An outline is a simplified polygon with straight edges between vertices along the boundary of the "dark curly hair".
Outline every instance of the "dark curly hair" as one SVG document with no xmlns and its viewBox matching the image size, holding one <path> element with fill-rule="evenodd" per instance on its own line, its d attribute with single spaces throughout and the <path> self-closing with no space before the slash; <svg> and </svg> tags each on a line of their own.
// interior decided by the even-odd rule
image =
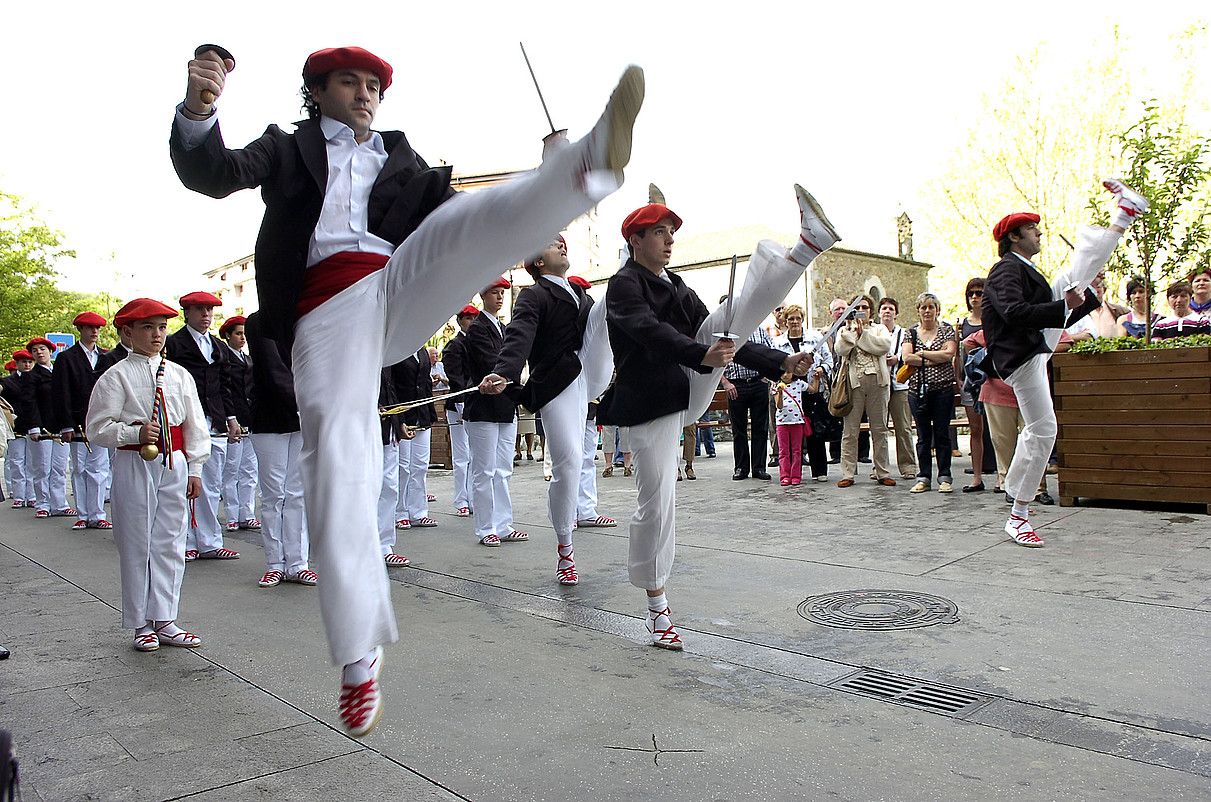
<svg viewBox="0 0 1211 802">
<path fill-rule="evenodd" d="M 300 89 L 300 96 L 302 100 L 302 110 L 306 112 L 308 119 L 316 119 L 321 116 L 321 111 L 312 96 L 311 91 L 315 88 L 326 89 L 331 72 L 305 80 Z M 379 101 L 383 99 L 385 93 L 380 90 L 379 95 Z"/>
</svg>

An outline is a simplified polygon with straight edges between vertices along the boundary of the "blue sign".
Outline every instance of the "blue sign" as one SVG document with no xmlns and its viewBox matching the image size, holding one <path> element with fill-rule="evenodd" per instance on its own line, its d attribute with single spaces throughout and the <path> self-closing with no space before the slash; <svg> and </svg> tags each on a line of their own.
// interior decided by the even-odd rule
<svg viewBox="0 0 1211 802">
<path fill-rule="evenodd" d="M 74 345 L 76 341 L 75 335 L 68 333 L 47 333 L 45 338 L 55 343 L 55 353 L 51 355 L 53 360 L 58 354 Z"/>
</svg>

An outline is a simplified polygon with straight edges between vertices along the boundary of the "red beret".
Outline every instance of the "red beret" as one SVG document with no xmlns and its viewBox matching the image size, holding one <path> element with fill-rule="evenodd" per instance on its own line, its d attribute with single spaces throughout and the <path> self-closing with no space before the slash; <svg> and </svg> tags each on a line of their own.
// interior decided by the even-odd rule
<svg viewBox="0 0 1211 802">
<path fill-rule="evenodd" d="M 1041 219 L 1039 215 L 1031 213 L 1018 212 L 1009 214 L 1000 220 L 993 228 L 993 239 L 998 242 L 1010 232 L 1024 225 L 1033 224 L 1038 224 Z"/>
<path fill-rule="evenodd" d="M 246 324 L 246 317 L 241 315 L 236 315 L 226 319 L 220 327 L 219 331 L 220 337 L 225 337 L 230 330 L 237 326 Z"/>
<path fill-rule="evenodd" d="M 92 326 L 103 327 L 107 324 L 105 318 L 94 312 L 82 312 L 73 321 L 73 325 L 78 327 L 87 325 Z"/>
<path fill-rule="evenodd" d="M 385 92 L 392 82 L 393 69 L 389 63 L 360 47 L 351 46 L 345 47 L 322 49 L 309 55 L 304 65 L 303 76 L 305 82 L 340 69 L 364 69 L 377 75 L 380 80 L 380 92 Z"/>
<path fill-rule="evenodd" d="M 478 316 L 480 310 L 473 305 L 469 304 L 460 310 L 456 317 L 474 316 Z"/>
<path fill-rule="evenodd" d="M 16 370 L 16 364 L 14 360 L 9 360 L 5 365 L 4 369 L 7 371 L 12 371 Z"/>
<path fill-rule="evenodd" d="M 631 234 L 654 225 L 667 218 L 673 218 L 674 226 L 678 230 L 682 225 L 683 221 L 665 205 L 656 203 L 649 203 L 628 215 L 623 222 L 621 229 L 624 239 L 628 239 Z"/>
<path fill-rule="evenodd" d="M 203 291 L 196 291 L 183 296 L 179 299 L 179 303 L 182 308 L 190 306 L 211 307 L 223 306 L 220 298 L 210 293 Z"/>
<path fill-rule="evenodd" d="M 50 350 L 52 354 L 56 352 L 57 348 L 55 343 L 44 337 L 36 337 L 27 342 L 26 349 L 32 353 L 32 350 L 35 345 L 44 345 Z"/>
<path fill-rule="evenodd" d="M 507 289 L 511 288 L 511 284 L 508 279 L 502 276 L 494 282 L 484 288 L 484 292 L 498 288 L 502 288 Z"/>
<path fill-rule="evenodd" d="M 590 289 L 592 286 L 591 282 L 579 276 L 574 275 L 567 278 L 571 285 L 580 287 L 586 289 Z"/>
<path fill-rule="evenodd" d="M 137 298 L 124 305 L 116 314 L 114 320 L 114 326 L 117 328 L 134 323 L 138 321 L 154 317 L 174 318 L 178 314 L 176 310 L 156 300 L 147 298 Z"/>
<path fill-rule="evenodd" d="M 12 356 L 14 360 L 32 360 L 33 358 L 32 354 L 28 351 L 24 349 L 20 349 L 13 352 Z"/>
</svg>

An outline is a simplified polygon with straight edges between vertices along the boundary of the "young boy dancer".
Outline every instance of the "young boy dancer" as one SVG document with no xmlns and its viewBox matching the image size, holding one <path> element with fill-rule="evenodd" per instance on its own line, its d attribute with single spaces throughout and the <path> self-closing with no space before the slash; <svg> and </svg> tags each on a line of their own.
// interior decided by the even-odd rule
<svg viewBox="0 0 1211 802">
<path fill-rule="evenodd" d="M 654 646 L 680 651 L 683 641 L 673 624 L 665 593 L 675 551 L 675 492 L 677 469 L 677 440 L 683 428 L 700 417 L 712 399 L 722 368 L 734 360 L 772 379 L 786 372 L 804 376 L 812 364 L 811 354 L 790 354 L 746 341 L 769 312 L 782 301 L 811 261 L 839 239 L 815 201 L 801 187 L 795 186 L 801 214 L 801 236 L 790 252 L 773 242 L 761 241 L 752 255 L 743 288 L 730 308 L 725 304 L 710 315 L 701 301 L 677 274 L 668 271 L 674 235 L 683 221 L 663 204 L 651 203 L 633 212 L 624 220 L 622 231 L 632 257 L 610 280 L 605 300 L 609 335 L 617 369 L 617 379 L 601 400 L 598 417 L 603 424 L 627 425 L 635 462 L 639 504 L 630 524 L 629 568 L 631 583 L 645 590 L 648 598 L 647 628 Z M 714 333 L 732 334 L 723 339 Z"/>
<path fill-rule="evenodd" d="M 512 394 L 485 395 L 481 390 L 480 394 L 470 394 L 465 402 L 463 416 L 470 448 L 470 479 L 477 541 L 483 546 L 498 547 L 503 542 L 521 542 L 529 539 L 528 534 L 515 529 L 509 483 L 513 468 L 512 459 L 517 427 L 516 402 Z M 502 276 L 480 292 L 483 310 L 468 329 L 465 344 L 466 357 L 465 364 L 468 384 L 483 387 L 495 368 L 504 342 L 505 328 L 496 316 L 503 306 L 505 293 L 512 285 Z M 497 378 L 503 390 L 504 381 Z"/>
<path fill-rule="evenodd" d="M 32 468 L 32 443 L 26 435 L 30 428 L 30 421 L 34 414 L 31 409 L 32 400 L 29 387 L 23 379 L 24 375 L 33 369 L 34 361 L 32 355 L 25 348 L 12 352 L 15 373 L 0 379 L 0 393 L 14 410 L 14 439 L 10 442 L 5 457 L 5 468 L 9 491 L 13 498 L 12 509 L 34 508 L 36 503 Z"/>
<path fill-rule="evenodd" d="M 1013 213 L 1001 219 L 992 230 L 1001 258 L 990 270 L 985 287 L 982 308 L 987 354 L 983 367 L 1013 387 L 1024 423 L 1006 479 L 1005 492 L 1015 501 L 1004 531 L 1019 545 L 1036 548 L 1045 545 L 1029 520 L 1029 502 L 1034 499 L 1045 472 L 1058 430 L 1046 367 L 1063 330 L 1101 305 L 1090 286 L 1129 226 L 1150 208 L 1149 201 L 1117 179 L 1106 179 L 1102 185 L 1113 195 L 1116 209 L 1109 229 L 1087 226 L 1078 231 L 1078 241 L 1068 269 L 1050 285 L 1030 260 L 1041 251 L 1040 216 L 1030 213 Z"/>
<path fill-rule="evenodd" d="M 46 338 L 38 337 L 29 341 L 26 349 L 33 355 L 35 363 L 32 369 L 22 377 L 32 402 L 29 408 L 31 412 L 28 433 L 33 460 L 32 471 L 36 501 L 35 518 L 77 516 L 79 511 L 67 504 L 66 478 L 69 448 L 58 435 L 58 417 L 52 389 L 53 375 L 52 357 L 56 345 Z"/>
<path fill-rule="evenodd" d="M 209 428 L 190 373 L 162 357 L 168 320 L 177 314 L 173 308 L 152 299 L 139 298 L 125 305 L 115 316 L 114 326 L 127 330 L 133 353 L 100 376 L 94 389 L 86 418 L 86 434 L 95 446 L 117 448 L 113 465 L 112 502 L 115 542 L 120 558 L 123 627 L 135 630 L 134 649 L 153 652 L 162 645 L 192 648 L 201 645 L 202 639 L 176 625 L 183 568 L 188 513 L 186 500 L 198 498 L 201 488 L 201 470 L 211 453 Z M 153 459 L 146 459 L 153 445 L 158 450 Z"/>
<path fill-rule="evenodd" d="M 228 369 L 225 373 L 232 403 L 232 411 L 239 429 L 239 436 L 228 439 L 222 475 L 222 497 L 225 510 L 226 531 L 247 530 L 261 530 L 261 523 L 254 515 L 258 477 L 258 469 L 255 449 L 247 434 L 252 424 L 253 365 L 246 350 L 246 318 L 239 314 L 224 320 L 218 334 L 225 344 Z"/>
<path fill-rule="evenodd" d="M 79 516 L 71 529 L 111 529 L 112 525 L 105 517 L 104 506 L 108 482 L 110 456 L 108 449 L 92 447 L 84 438 L 84 422 L 90 396 L 97 377 L 102 354 L 97 344 L 100 330 L 106 325 L 106 319 L 93 312 L 82 312 L 72 321 L 79 333 L 79 340 L 56 357 L 50 389 L 56 406 L 59 433 L 70 452 L 75 505 Z"/>
<path fill-rule="evenodd" d="M 301 438 L 289 349 L 260 333 L 259 312 L 255 312 L 244 322 L 252 369 L 251 447 L 255 450 L 262 505 L 261 537 L 266 559 L 266 569 L 258 584 L 262 588 L 274 587 L 284 581 L 308 586 L 318 584 L 318 575 L 309 568 L 309 542 L 304 507 L 301 467 Z"/>
<path fill-rule="evenodd" d="M 479 384 L 480 393 L 489 396 L 502 394 L 510 382 L 515 388 L 520 385 L 523 368 L 529 363 L 528 382 L 505 396 L 517 400 L 526 408 L 542 414 L 547 449 L 552 461 L 552 478 L 547 494 L 549 516 L 557 537 L 557 581 L 562 585 L 578 584 L 572 541 L 584 451 L 585 418 L 589 400 L 602 391 L 614 368 L 606 339 L 600 335 L 604 317 L 600 309 L 593 315 L 594 303 L 582 287 L 571 284 L 566 277 L 569 266 L 564 237 L 558 235 L 538 254 L 523 265 L 535 283 L 519 292 L 495 367 Z M 586 366 L 598 370 L 594 387 L 589 384 L 594 380 Z M 605 352 L 600 356 L 583 353 L 593 349 Z"/>
<path fill-rule="evenodd" d="M 438 527 L 438 522 L 429 516 L 426 481 L 430 455 L 431 429 L 437 417 L 434 404 L 427 404 L 402 413 L 397 419 L 408 427 L 412 437 L 400 439 L 398 445 L 398 499 L 396 507 L 396 525 L 398 529 Z M 423 347 L 391 367 L 391 375 L 399 404 L 415 401 L 433 396 L 433 383 L 431 378 L 432 362 L 427 348 Z"/>
<path fill-rule="evenodd" d="M 466 430 L 462 417 L 465 402 L 460 399 L 443 405 L 449 429 L 452 457 L 454 488 L 453 506 L 457 517 L 468 517 L 471 513 L 469 472 L 469 447 Z M 465 365 L 465 346 L 466 332 L 479 314 L 479 309 L 468 303 L 455 317 L 460 331 L 446 344 L 442 352 L 442 361 L 451 393 L 463 390 L 468 387 Z"/>
<path fill-rule="evenodd" d="M 643 99 L 643 71 L 628 67 L 595 127 L 583 140 L 552 151 L 534 173 L 489 190 L 458 196 L 449 187 L 450 167 L 430 169 L 399 131 L 375 132 L 371 128 L 380 100 L 393 81 L 392 65 L 360 47 L 340 47 L 314 52 L 302 66 L 308 117 L 291 135 L 274 126 L 241 151 L 226 149 L 217 125 L 214 99 L 222 95 L 230 63 L 211 51 L 189 62 L 187 93 L 175 116 L 169 152 L 184 185 L 214 197 L 260 185 L 267 208 L 256 246 L 258 292 L 270 336 L 293 343 L 296 384 L 327 388 L 323 393 L 299 393 L 306 500 L 314 550 L 326 573 L 319 597 L 333 663 L 344 666 L 339 709 L 344 727 L 357 737 L 371 730 L 381 711 L 381 646 L 399 639 L 375 525 L 379 423 L 374 403 L 381 366 L 399 361 L 442 325 L 453 308 L 508 267 L 535 252 L 551 236 L 619 187 L 631 152 L 631 131 Z"/>
</svg>

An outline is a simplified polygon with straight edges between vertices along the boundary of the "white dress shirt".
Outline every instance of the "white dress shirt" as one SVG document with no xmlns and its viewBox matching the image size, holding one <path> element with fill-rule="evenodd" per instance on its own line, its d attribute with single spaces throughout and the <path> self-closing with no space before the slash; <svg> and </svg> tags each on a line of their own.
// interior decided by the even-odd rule
<svg viewBox="0 0 1211 802">
<path fill-rule="evenodd" d="M 579 307 L 580 302 L 575 292 L 572 288 L 569 282 L 565 277 L 544 274 L 540 277 L 563 288 L 571 297 L 575 304 Z"/>
</svg>

